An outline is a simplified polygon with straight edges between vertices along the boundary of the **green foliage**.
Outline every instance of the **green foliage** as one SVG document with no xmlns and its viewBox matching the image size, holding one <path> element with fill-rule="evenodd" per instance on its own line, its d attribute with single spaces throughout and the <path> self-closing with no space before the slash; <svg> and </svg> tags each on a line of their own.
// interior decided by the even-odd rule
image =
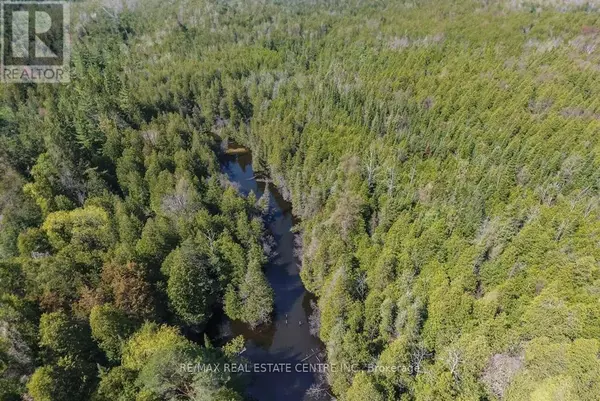
<svg viewBox="0 0 600 401">
<path fill-rule="evenodd" d="M 13 401 L 19 400 L 24 392 L 24 384 L 19 378 L 31 374 L 35 367 L 35 360 L 37 349 L 37 324 L 38 314 L 35 305 L 15 295 L 3 293 L 0 298 L 0 400 Z M 12 284 L 9 279 L 3 284 Z"/>
<path fill-rule="evenodd" d="M 185 345 L 189 342 L 180 335 L 177 328 L 164 325 L 160 326 L 153 323 L 147 323 L 128 340 L 123 349 L 122 364 L 124 368 L 140 371 L 143 367 L 153 355 L 162 350 L 174 348 Z"/>
<path fill-rule="evenodd" d="M 233 358 L 237 356 L 244 350 L 245 346 L 245 341 L 244 337 L 240 335 L 234 338 L 230 341 L 223 347 L 223 351 L 225 355 L 230 358 Z"/>
<path fill-rule="evenodd" d="M 79 209 L 68 212 L 56 212 L 48 215 L 42 227 L 46 234 L 50 243 L 54 249 L 59 250 L 70 244 L 77 246 L 81 246 L 86 245 L 96 247 L 101 249 L 109 247 L 111 234 L 108 225 L 108 216 L 105 211 L 97 207 L 90 207 L 83 209 Z"/>
<path fill-rule="evenodd" d="M 251 197 L 244 198 L 220 176 L 215 135 L 240 142 L 252 150 L 254 168 L 268 174 L 299 217 L 295 230 L 301 238 L 302 281 L 318 298 L 320 338 L 326 342 L 329 362 L 358 365 L 364 372 L 337 371 L 328 376 L 332 391 L 341 399 L 462 400 L 591 399 L 598 393 L 597 340 L 600 336 L 599 287 L 599 102 L 597 5 L 538 1 L 368 2 L 223 2 L 193 0 L 171 3 L 151 1 L 117 10 L 83 2 L 73 6 L 72 82 L 64 85 L 4 85 L 0 91 L 0 317 L 3 330 L 0 383 L 13 396 L 24 390 L 9 374 L 32 375 L 27 388 L 35 400 L 88 398 L 95 381 L 73 367 L 107 363 L 93 348 L 92 333 L 114 363 L 124 340 L 122 364 L 105 373 L 95 394 L 100 399 L 169 399 L 182 385 L 211 399 L 237 399 L 239 394 L 227 377 L 177 377 L 171 383 L 161 374 L 181 352 L 199 360 L 209 357 L 189 344 L 166 322 L 199 328 L 221 304 L 228 316 L 255 326 L 269 321 L 274 299 L 264 275 L 262 206 Z M 411 365 L 411 373 L 365 371 L 373 363 Z M 133 324 L 150 321 L 128 339 Z M 20 361 L 6 356 L 15 349 L 22 351 Z"/>
<path fill-rule="evenodd" d="M 177 400 L 183 393 L 188 399 L 211 400 L 227 400 L 240 401 L 244 399 L 235 389 L 236 385 L 235 378 L 223 369 L 219 369 L 219 372 L 214 372 L 199 370 L 190 372 L 181 367 L 188 364 L 192 366 L 202 366 L 210 364 L 221 366 L 226 360 L 221 358 L 212 350 L 205 350 L 192 344 L 185 346 L 179 346 L 160 350 L 150 358 L 141 371 L 137 382 L 143 391 L 157 395 L 160 399 L 171 400 Z"/>
<path fill-rule="evenodd" d="M 0 262 L 0 296 L 7 294 L 21 295 L 25 289 L 24 276 L 21 265 L 19 263 L 6 261 L 7 262 Z"/>
<path fill-rule="evenodd" d="M 100 381 L 96 392 L 93 398 L 94 401 L 128 401 L 135 400 L 136 396 L 139 392 L 139 388 L 135 384 L 136 377 L 136 372 L 125 368 L 121 366 L 117 366 L 101 374 Z"/>
<path fill-rule="evenodd" d="M 159 266 L 171 250 L 177 244 L 178 238 L 171 221 L 165 218 L 158 218 L 154 219 L 149 219 L 144 226 L 141 237 L 136 244 L 136 252 L 141 260 L 153 266 Z"/>
<path fill-rule="evenodd" d="M 23 230 L 40 223 L 41 215 L 40 211 L 33 200 L 23 193 L 23 187 L 24 181 L 22 177 L 11 168 L 2 162 L 2 157 L 0 157 L 0 215 L 2 215 L 2 230 L 0 230 L 0 258 L 4 259 L 8 259 L 17 255 L 20 250 L 17 247 L 17 239 Z"/>
<path fill-rule="evenodd" d="M 172 265 L 169 271 L 169 275 L 167 291 L 172 307 L 180 318 L 188 324 L 197 325 L 204 323 L 210 316 L 216 298 L 214 272 L 212 272 L 206 256 L 197 251 L 193 243 L 185 242 L 181 247 L 172 252 L 176 253 L 172 259 Z"/>
<path fill-rule="evenodd" d="M 190 84 L 187 72 L 172 81 L 181 93 L 175 93 L 159 84 L 163 79 L 153 74 L 144 84 L 131 74 L 135 56 L 125 48 L 155 28 L 144 12 L 117 10 L 118 19 L 108 17 L 113 11 L 90 4 L 77 4 L 72 10 L 79 32 L 74 36 L 72 58 L 72 82 L 63 86 L 5 86 L 0 92 L 0 285 L 2 329 L 2 383 L 6 383 L 7 394 L 20 396 L 25 387 L 16 378 L 30 375 L 38 367 L 31 393 L 40 398 L 60 398 L 68 389 L 62 380 L 71 373 L 69 362 L 110 367 L 94 397 L 156 400 L 157 392 L 135 385 L 139 371 L 148 358 L 132 351 L 129 338 L 138 326 L 148 322 L 136 337 L 147 349 L 160 348 L 164 333 L 143 341 L 148 325 L 173 330 L 173 342 L 185 342 L 174 326 L 162 326 L 167 322 L 198 330 L 224 301 L 228 286 L 240 297 L 240 319 L 256 325 L 267 322 L 272 310 L 272 295 L 261 270 L 265 261 L 260 247 L 264 228 L 253 198 L 246 199 L 221 179 L 212 125 L 222 110 L 236 127 L 246 126 L 254 108 L 245 90 L 223 92 L 216 64 L 201 80 L 211 88 L 201 97 L 188 91 L 200 91 L 200 86 Z M 92 388 L 96 382 L 83 376 L 72 380 L 75 386 L 83 379 Z M 210 389 L 213 399 L 220 397 L 219 387 Z M 278 58 L 275 54 L 266 52 L 272 66 Z M 119 362 L 124 351 L 122 371 L 113 366 Z M 252 55 L 255 68 L 263 62 Z M 222 397 L 230 397 L 225 384 Z M 226 307 L 233 317 L 239 312 Z M 249 288 L 258 284 L 256 295 Z M 93 339 L 103 352 L 97 352 Z"/>
<path fill-rule="evenodd" d="M 68 212 L 62 211 L 54 212 L 49 214 L 41 227 L 57 257 L 67 256 L 74 264 L 81 265 L 84 269 L 95 271 L 99 270 L 103 261 L 106 257 L 106 252 L 113 244 L 114 237 L 107 212 L 98 206 L 88 206 L 81 209 L 76 209 Z"/>
<path fill-rule="evenodd" d="M 271 316 L 273 309 L 273 292 L 268 283 L 261 268 L 264 261 L 264 257 L 260 249 L 253 247 L 249 253 L 249 259 L 247 271 L 240 286 L 238 294 L 239 298 L 239 316 L 241 320 L 248 322 L 254 327 L 258 325 L 270 322 Z M 228 303 L 229 308 L 232 304 Z"/>
<path fill-rule="evenodd" d="M 70 355 L 83 358 L 87 357 L 93 348 L 87 327 L 61 310 L 57 312 L 45 313 L 41 316 L 39 326 L 40 347 L 44 350 L 48 361 L 53 361 Z"/>
<path fill-rule="evenodd" d="M 44 366 L 39 368 L 34 372 L 27 385 L 29 395 L 36 401 L 83 401 L 88 399 L 95 382 L 94 366 L 70 357 L 62 357 L 57 360 L 56 364 Z"/>
<path fill-rule="evenodd" d="M 120 358 L 122 345 L 127 338 L 134 330 L 135 326 L 133 322 L 129 319 L 125 313 L 110 304 L 105 304 L 101 306 L 96 306 L 91 310 L 90 317 L 90 324 L 92 337 L 99 342 L 100 347 L 106 354 L 109 360 L 117 362 Z"/>
<path fill-rule="evenodd" d="M 239 394 L 240 380 L 222 369 L 218 372 L 200 370 L 195 367 L 206 364 L 222 364 L 230 361 L 220 350 L 213 348 L 204 348 L 192 343 L 181 336 L 176 328 L 165 325 L 161 326 L 151 323 L 147 323 L 127 341 L 123 348 L 122 366 L 114 368 L 102 375 L 97 394 L 98 400 L 115 399 L 127 399 L 135 393 L 137 399 L 157 399 L 176 400 L 183 396 L 187 399 L 226 400 L 241 400 L 244 398 Z M 187 367 L 194 366 L 191 372 Z"/>
<path fill-rule="evenodd" d="M 361 372 L 354 377 L 352 385 L 348 391 L 345 400 L 352 401 L 361 401 L 366 400 L 381 401 L 385 400 L 385 398 L 370 379 L 368 375 L 363 372 Z"/>
<path fill-rule="evenodd" d="M 527 344 L 525 351 L 524 369 L 518 373 L 506 393 L 508 400 L 518 400 L 530 394 L 531 400 L 556 399 L 566 399 L 589 400 L 594 399 L 600 388 L 599 372 L 600 366 L 597 355 L 599 345 L 596 340 L 587 340 L 579 339 L 573 342 L 563 342 L 557 343 L 546 337 L 539 337 Z"/>
</svg>

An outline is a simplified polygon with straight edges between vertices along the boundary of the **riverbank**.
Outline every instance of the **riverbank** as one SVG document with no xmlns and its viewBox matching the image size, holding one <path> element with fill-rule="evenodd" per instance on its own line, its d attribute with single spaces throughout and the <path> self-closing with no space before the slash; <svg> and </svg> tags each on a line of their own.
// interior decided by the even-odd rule
<svg viewBox="0 0 600 401">
<path fill-rule="evenodd" d="M 296 222 L 292 212 L 292 207 L 268 181 L 257 178 L 252 166 L 252 155 L 247 149 L 231 144 L 230 151 L 225 151 L 221 161 L 223 170 L 227 175 L 230 181 L 236 184 L 242 194 L 247 195 L 252 191 L 259 198 L 268 192 L 271 219 L 267 223 L 267 228 L 274 239 L 274 257 L 265 267 L 265 274 L 274 292 L 274 302 L 275 310 L 271 324 L 253 329 L 245 323 L 228 319 L 224 316 L 220 324 L 221 335 L 228 337 L 243 335 L 246 340 L 246 350 L 243 355 L 253 363 L 270 364 L 307 364 L 320 362 L 324 348 L 320 340 L 311 334 L 309 328 L 309 317 L 313 313 L 311 305 L 314 297 L 306 291 L 299 275 L 299 262 L 294 253 L 294 235 L 292 228 Z M 305 393 L 319 380 L 315 372 L 294 370 L 289 371 L 252 373 L 252 381 L 248 389 L 249 395 L 262 401 L 277 400 L 315 400 L 314 396 L 309 398 Z"/>
</svg>

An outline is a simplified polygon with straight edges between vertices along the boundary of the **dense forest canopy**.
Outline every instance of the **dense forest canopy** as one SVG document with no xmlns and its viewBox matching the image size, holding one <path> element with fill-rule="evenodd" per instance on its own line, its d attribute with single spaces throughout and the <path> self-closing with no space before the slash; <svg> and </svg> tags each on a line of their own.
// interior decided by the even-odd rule
<svg viewBox="0 0 600 401">
<path fill-rule="evenodd" d="M 58 85 L 11 84 L 0 88 L 0 400 L 69 401 L 244 400 L 244 376 L 203 372 L 183 374 L 172 367 L 182 360 L 210 362 L 236 361 L 243 339 L 218 347 L 197 340 L 216 310 L 256 327 L 270 321 L 274 298 L 262 270 L 269 257 L 264 200 L 242 196 L 219 169 L 220 141 L 234 140 L 252 149 L 254 167 L 269 175 L 301 219 L 297 227 L 304 285 L 318 297 L 318 335 L 326 345 L 329 363 L 358 365 L 362 372 L 334 371 L 326 377 L 332 394 L 342 400 L 532 400 L 597 400 L 600 396 L 600 18 L 594 1 L 315 1 L 153 0 L 98 3 L 73 3 L 71 83 Z M 404 371 L 367 370 L 372 365 L 407 365 Z"/>
</svg>

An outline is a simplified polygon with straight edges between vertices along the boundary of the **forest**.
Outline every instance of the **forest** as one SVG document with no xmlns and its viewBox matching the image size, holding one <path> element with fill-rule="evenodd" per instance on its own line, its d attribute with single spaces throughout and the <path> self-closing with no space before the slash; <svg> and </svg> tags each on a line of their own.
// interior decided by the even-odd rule
<svg viewBox="0 0 600 401">
<path fill-rule="evenodd" d="M 217 312 L 257 328 L 270 322 L 276 305 L 263 269 L 270 259 L 267 200 L 252 194 L 244 197 L 221 170 L 219 158 L 229 140 L 251 149 L 254 169 L 268 176 L 291 205 L 299 221 L 294 228 L 304 287 L 317 297 L 313 331 L 325 345 L 328 363 L 358 366 L 360 371 L 331 371 L 326 375 L 327 392 L 342 401 L 579 401 L 600 400 L 600 3 L 569 0 L 321 0 L 113 0 L 71 2 L 72 47 L 69 84 L 0 84 L 0 401 L 72 401 L 247 400 L 244 374 L 199 371 L 191 374 L 174 369 L 182 361 L 221 363 L 240 361 L 243 337 L 219 345 L 206 332 Z M 409 367 L 401 371 L 369 370 L 372 365 Z"/>
</svg>

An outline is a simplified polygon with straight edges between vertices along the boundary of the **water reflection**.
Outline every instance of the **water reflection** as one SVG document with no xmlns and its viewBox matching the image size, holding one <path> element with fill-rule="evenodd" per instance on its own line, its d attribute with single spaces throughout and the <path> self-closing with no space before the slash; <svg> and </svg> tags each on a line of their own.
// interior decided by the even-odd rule
<svg viewBox="0 0 600 401">
<path fill-rule="evenodd" d="M 294 222 L 290 203 L 284 200 L 276 188 L 255 177 L 250 153 L 238 153 L 223 157 L 223 168 L 231 181 L 237 183 L 242 193 L 246 195 L 253 191 L 259 198 L 265 191 L 266 185 L 269 185 L 270 197 L 270 206 L 273 216 L 268 226 L 276 242 L 276 258 L 266 266 L 265 273 L 274 291 L 275 312 L 270 325 L 253 330 L 247 325 L 241 322 L 229 320 L 221 316 L 221 336 L 227 338 L 243 334 L 247 341 L 245 356 L 252 363 L 288 363 L 292 364 L 317 362 L 311 355 L 323 348 L 322 343 L 309 332 L 308 318 L 311 313 L 311 303 L 312 297 L 304 288 L 299 275 L 299 263 L 294 254 L 294 235 L 291 230 Z M 280 400 L 293 401 L 310 399 L 305 396 L 306 391 L 316 380 L 315 374 L 298 372 L 294 370 L 290 373 L 255 373 L 249 389 L 249 395 L 261 401 Z"/>
</svg>

